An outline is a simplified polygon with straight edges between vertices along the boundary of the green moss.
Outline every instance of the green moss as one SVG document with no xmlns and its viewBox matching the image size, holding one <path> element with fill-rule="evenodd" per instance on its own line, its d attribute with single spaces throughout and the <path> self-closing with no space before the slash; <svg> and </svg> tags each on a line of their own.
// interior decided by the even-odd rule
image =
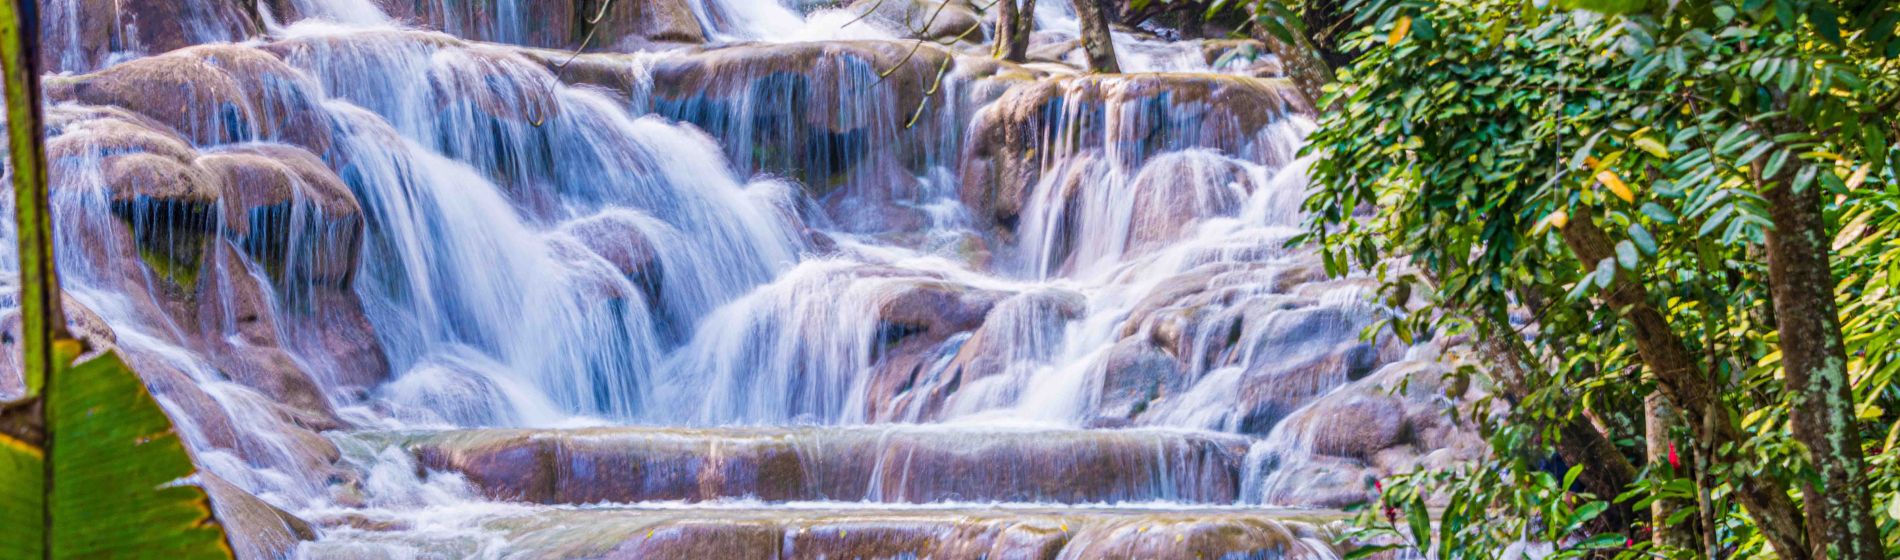
<svg viewBox="0 0 1900 560">
<path fill-rule="evenodd" d="M 201 268 L 197 258 L 189 258 L 164 251 L 155 250 L 141 245 L 139 249 L 140 259 L 151 272 L 171 285 L 186 292 L 194 291 L 198 284 Z"/>
</svg>

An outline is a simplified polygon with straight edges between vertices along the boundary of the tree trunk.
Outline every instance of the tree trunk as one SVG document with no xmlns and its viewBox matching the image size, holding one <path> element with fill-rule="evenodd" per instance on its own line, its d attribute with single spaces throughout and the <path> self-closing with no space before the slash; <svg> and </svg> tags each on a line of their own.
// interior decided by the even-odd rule
<svg viewBox="0 0 1900 560">
<path fill-rule="evenodd" d="M 1652 393 L 1644 398 L 1646 427 L 1646 449 L 1652 472 L 1668 472 L 1672 478 L 1688 478 L 1692 476 L 1690 469 L 1691 461 L 1687 460 L 1689 447 L 1675 447 L 1672 432 L 1680 426 L 1680 420 L 1661 395 Z M 1686 518 L 1682 523 L 1670 525 L 1669 518 L 1680 511 L 1697 508 L 1697 503 L 1693 500 L 1667 498 L 1656 500 L 1651 506 L 1652 542 L 1659 547 L 1685 551 L 1697 550 L 1699 541 L 1693 528 L 1697 517 Z"/>
<path fill-rule="evenodd" d="M 1606 436 L 1581 415 L 1577 415 L 1558 428 L 1561 435 L 1555 446 L 1558 454 L 1567 465 L 1586 465 L 1576 481 L 1583 490 L 1606 500 L 1621 494 L 1636 478 L 1637 470 Z M 1529 396 L 1528 373 L 1534 362 L 1530 349 L 1519 339 L 1509 336 L 1487 336 L 1478 341 L 1478 350 L 1493 367 L 1493 371 L 1507 399 L 1514 403 Z M 1633 526 L 1637 518 L 1629 503 L 1612 503 L 1604 515 L 1604 521 L 1619 531 Z"/>
<path fill-rule="evenodd" d="M 1630 336 L 1642 361 L 1657 381 L 1661 392 L 1691 426 L 1698 426 L 1697 435 L 1716 450 L 1727 444 L 1742 445 L 1746 440 L 1732 421 L 1734 415 L 1720 399 L 1719 388 L 1703 373 L 1679 336 L 1671 328 L 1666 318 L 1651 302 L 1645 286 L 1621 271 L 1601 295 L 1629 325 Z M 1807 560 L 1813 552 L 1807 547 L 1804 518 L 1787 493 L 1788 483 L 1760 474 L 1743 476 L 1736 486 L 1735 499 L 1744 506 L 1758 528 L 1783 560 Z M 1585 266 L 1593 271 L 1601 261 L 1614 258 L 1614 246 L 1609 237 L 1596 223 L 1588 206 L 1578 206 L 1561 232 L 1566 244 Z M 1732 452 L 1726 457 L 1712 457 L 1710 461 L 1743 460 Z"/>
<path fill-rule="evenodd" d="M 1009 62 L 1022 63 L 1027 61 L 1027 53 L 1034 27 L 1034 15 L 1036 0 L 1021 0 L 1022 4 L 1019 9 L 1016 0 L 997 0 L 999 9 L 996 24 L 996 35 L 994 49 L 994 56 Z"/>
<path fill-rule="evenodd" d="M 1074 4 L 1081 30 L 1081 36 L 1088 59 L 1089 71 L 1097 73 L 1121 73 L 1113 44 L 1106 12 L 1101 5 L 1100 0 L 1075 0 Z"/>
<path fill-rule="evenodd" d="M 1792 187 L 1789 173 L 1775 181 L 1766 194 L 1774 227 L 1767 237 L 1771 291 L 1787 389 L 1793 399 L 1792 421 L 1795 438 L 1806 446 L 1812 463 L 1819 475 L 1819 489 L 1810 486 L 1805 501 L 1810 525 L 1811 554 L 1817 558 L 1836 556 L 1848 560 L 1874 560 L 1885 556 L 1872 509 L 1835 297 L 1835 284 L 1829 261 L 1829 237 L 1817 184 L 1797 193 Z M 1835 555 L 1827 554 L 1830 545 L 1838 547 Z"/>
</svg>

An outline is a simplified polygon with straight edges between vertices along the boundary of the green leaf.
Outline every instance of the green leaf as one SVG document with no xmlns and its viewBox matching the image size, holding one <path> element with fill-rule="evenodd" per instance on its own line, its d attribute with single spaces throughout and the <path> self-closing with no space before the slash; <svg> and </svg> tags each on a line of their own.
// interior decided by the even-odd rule
<svg viewBox="0 0 1900 560">
<path fill-rule="evenodd" d="M 159 552 L 183 558 L 230 558 L 232 554 L 221 527 L 212 517 L 209 500 L 203 489 L 188 481 L 197 472 L 172 425 L 139 378 L 112 352 L 75 367 L 56 370 L 45 388 L 45 413 L 53 454 L 19 440 L 7 439 L 0 443 L 0 496 L 8 500 L 0 517 L 0 557 L 31 557 L 41 541 L 51 544 L 48 558 L 140 557 Z M 50 459 L 52 480 L 41 478 Z M 50 501 L 42 501 L 42 489 L 50 486 Z"/>
<path fill-rule="evenodd" d="M 1359 560 L 1371 557 L 1381 553 L 1399 548 L 1399 545 L 1391 544 L 1383 544 L 1381 545 L 1363 546 L 1355 549 L 1343 556 L 1341 560 Z"/>
<path fill-rule="evenodd" d="M 1865 150 L 1866 160 L 1872 165 L 1871 173 L 1877 175 L 1884 170 L 1888 148 L 1888 139 L 1880 126 L 1864 126 L 1862 130 L 1863 149 Z"/>
<path fill-rule="evenodd" d="M 1611 285 L 1615 278 L 1617 266 L 1615 258 L 1606 258 L 1599 262 L 1593 276 L 1593 281 L 1598 288 L 1607 288 Z"/>
<path fill-rule="evenodd" d="M 1629 541 L 1625 536 L 1615 533 L 1600 533 L 1576 545 L 1574 548 L 1595 550 L 1600 549 L 1615 548 L 1623 546 Z"/>
<path fill-rule="evenodd" d="M 1628 232 L 1633 243 L 1641 250 L 1643 254 L 1653 256 L 1657 254 L 1658 250 L 1658 246 L 1656 242 L 1649 232 L 1640 224 L 1633 223 L 1628 227 Z"/>
<path fill-rule="evenodd" d="M 42 531 L 44 505 L 42 492 L 45 487 L 43 472 L 44 451 L 39 446 L 0 434 L 0 505 L 0 558 L 40 558 L 44 556 Z"/>
<path fill-rule="evenodd" d="M 1677 223 L 1678 219 L 1676 215 L 1665 207 L 1653 202 L 1647 202 L 1641 206 L 1640 211 L 1651 219 L 1662 224 L 1673 224 Z"/>
<path fill-rule="evenodd" d="M 1431 528 L 1429 514 L 1422 501 L 1414 500 L 1407 508 L 1407 521 L 1415 539 L 1415 544 L 1421 549 L 1428 548 L 1430 543 L 1429 537 Z"/>
<path fill-rule="evenodd" d="M 1668 159 L 1670 156 L 1666 146 L 1662 142 L 1651 136 L 1643 136 L 1635 139 L 1634 143 L 1636 147 L 1658 158 Z"/>
<path fill-rule="evenodd" d="M 1618 243 L 1615 249 L 1617 262 L 1626 270 L 1636 270 L 1640 264 L 1640 260 L 1637 249 L 1632 242 L 1627 240 Z"/>
</svg>

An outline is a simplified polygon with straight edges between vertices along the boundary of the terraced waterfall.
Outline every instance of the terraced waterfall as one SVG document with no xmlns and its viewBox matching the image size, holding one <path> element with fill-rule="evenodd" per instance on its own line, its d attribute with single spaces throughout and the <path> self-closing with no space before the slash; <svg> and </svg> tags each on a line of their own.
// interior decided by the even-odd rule
<svg viewBox="0 0 1900 560">
<path fill-rule="evenodd" d="M 1453 361 L 1439 346 L 1360 335 L 1390 313 L 1372 278 L 1327 279 L 1316 256 L 1285 243 L 1298 232 L 1305 179 L 1298 151 L 1315 111 L 1256 40 L 1167 40 L 1136 30 L 1116 34 L 1127 75 L 1080 75 L 1075 22 L 1063 0 L 1041 1 L 1031 64 L 991 59 L 981 13 L 966 0 L 801 1 L 751 0 L 262 0 L 51 0 L 44 4 L 49 140 L 60 261 L 71 324 L 94 347 L 124 352 L 184 433 L 238 551 L 251 558 L 625 557 L 630 558 L 1335 558 L 1335 508 L 1365 500 L 1379 475 L 1473 457 L 1482 443 L 1443 412 L 1478 395 L 1432 383 Z M 0 396 L 18 391 L 17 364 L 7 365 Z"/>
</svg>

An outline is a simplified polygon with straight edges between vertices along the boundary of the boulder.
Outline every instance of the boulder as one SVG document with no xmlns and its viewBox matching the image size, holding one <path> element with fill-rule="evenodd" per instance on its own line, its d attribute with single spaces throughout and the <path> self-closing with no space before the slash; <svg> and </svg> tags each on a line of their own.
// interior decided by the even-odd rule
<svg viewBox="0 0 1900 560">
<path fill-rule="evenodd" d="M 198 166 L 219 179 L 226 232 L 278 281 L 299 284 L 313 284 L 333 288 L 348 288 L 354 280 L 365 224 L 362 209 L 347 185 L 314 154 L 293 146 L 260 144 L 239 146 L 208 153 L 198 160 Z"/>
<path fill-rule="evenodd" d="M 1295 113 L 1312 113 L 1305 101 L 1284 82 L 1234 76 L 1191 74 L 1143 74 L 1135 75 L 1056 76 L 1018 85 L 976 115 L 960 166 L 961 197 L 983 227 L 999 238 L 1013 243 L 1021 214 L 1049 166 L 1097 152 L 1119 154 L 1121 159 L 1104 163 L 1125 170 L 1139 169 L 1151 155 L 1200 147 L 1228 157 L 1271 165 L 1286 163 L 1260 135 L 1267 127 Z M 1045 153 L 1048 137 L 1066 136 L 1060 153 Z M 1110 114 L 1127 117 L 1116 128 L 1102 125 Z"/>
<path fill-rule="evenodd" d="M 1256 187 L 1249 171 L 1237 161 L 1207 151 L 1191 150 L 1161 155 L 1147 162 L 1135 177 L 1131 186 L 1134 204 L 1127 245 L 1129 254 L 1137 254 L 1165 246 L 1186 236 L 1203 219 L 1236 215 Z"/>
<path fill-rule="evenodd" d="M 662 500 L 704 501 L 750 497 L 770 502 L 831 500 L 906 503 L 1012 501 L 1078 503 L 1172 500 L 1190 503 L 1230 503 L 1238 497 L 1241 469 L 1246 457 L 1246 440 L 1226 435 L 1160 430 L 1096 431 L 996 431 L 851 428 L 729 428 L 715 429 L 606 428 L 569 431 L 475 430 L 424 435 L 404 444 L 426 468 L 462 474 L 483 494 L 495 499 L 561 504 L 622 503 Z"/>
<path fill-rule="evenodd" d="M 958 343 L 951 341 L 951 337 L 977 329 L 1004 295 L 998 292 L 976 289 L 942 280 L 920 279 L 900 284 L 898 290 L 881 298 L 877 336 L 873 349 L 875 361 L 868 386 L 867 414 L 875 418 L 891 418 L 901 415 L 939 379 L 937 364 L 947 359 L 957 351 Z"/>
<path fill-rule="evenodd" d="M 975 44 L 984 44 L 983 18 L 969 0 L 857 0 L 847 8 L 851 13 L 866 17 L 884 29 L 893 30 L 903 37 L 946 43 L 960 39 Z"/>
<path fill-rule="evenodd" d="M 209 45 L 128 61 L 95 73 L 48 80 L 48 98 L 121 107 L 162 124 L 197 145 L 213 145 L 255 140 L 275 140 L 295 144 L 319 153 L 326 152 L 331 141 L 329 124 L 309 81 L 273 55 L 253 47 L 234 45 Z"/>
<path fill-rule="evenodd" d="M 794 180 L 829 213 L 840 229 L 857 233 L 913 232 L 926 225 L 927 216 L 916 207 L 935 200 L 919 181 L 937 168 L 955 166 L 957 141 L 970 110 L 1001 92 L 995 84 L 1019 80 L 1033 74 L 1016 65 L 978 56 L 959 55 L 933 44 L 869 40 L 777 44 L 740 44 L 675 52 L 653 61 L 650 96 L 628 90 L 629 99 L 650 99 L 657 114 L 692 124 L 714 137 L 743 173 L 776 175 Z M 622 80 L 597 73 L 593 80 L 611 85 Z"/>
<path fill-rule="evenodd" d="M 262 500 L 214 474 L 200 471 L 198 478 L 203 488 L 209 496 L 217 520 L 224 528 L 237 555 L 243 558 L 268 559 L 293 559 L 298 543 L 314 540 L 319 536 L 316 529 L 302 519 Z"/>
<path fill-rule="evenodd" d="M 41 50 L 41 66 L 50 72 L 87 72 L 108 64 L 117 53 L 155 54 L 203 43 L 239 41 L 262 34 L 262 23 L 253 3 L 236 0 L 64 0 L 42 10 L 42 45 L 49 47 Z"/>
<path fill-rule="evenodd" d="M 641 228 L 641 217 L 628 213 L 604 213 L 566 224 L 562 229 L 577 239 L 584 246 L 611 264 L 630 281 L 644 290 L 649 302 L 659 302 L 664 275 L 656 250 Z"/>
</svg>

